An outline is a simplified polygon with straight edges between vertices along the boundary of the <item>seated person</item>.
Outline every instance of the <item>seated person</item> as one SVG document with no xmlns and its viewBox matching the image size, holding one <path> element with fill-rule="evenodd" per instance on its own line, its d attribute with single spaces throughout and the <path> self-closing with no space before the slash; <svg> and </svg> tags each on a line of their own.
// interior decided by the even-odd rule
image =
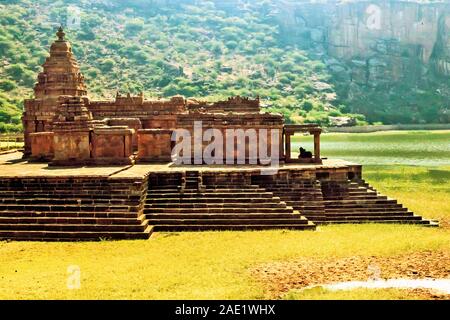
<svg viewBox="0 0 450 320">
<path fill-rule="evenodd" d="M 306 151 L 303 147 L 300 147 L 299 150 L 300 154 L 299 155 L 299 159 L 311 159 L 312 157 L 312 153 L 310 151 Z"/>
</svg>

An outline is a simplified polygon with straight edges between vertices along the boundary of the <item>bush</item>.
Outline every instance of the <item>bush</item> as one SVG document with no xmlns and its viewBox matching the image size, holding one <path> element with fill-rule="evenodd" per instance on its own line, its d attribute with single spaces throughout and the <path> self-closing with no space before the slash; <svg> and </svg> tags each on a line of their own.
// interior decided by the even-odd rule
<svg viewBox="0 0 450 320">
<path fill-rule="evenodd" d="M 17 87 L 16 83 L 10 80 L 0 80 L 0 90 L 6 91 L 10 91 L 16 89 Z"/>
<path fill-rule="evenodd" d="M 137 19 L 137 18 L 128 22 L 125 26 L 125 30 L 127 33 L 132 35 L 142 31 L 142 30 L 144 26 L 144 21 L 141 19 Z"/>
<path fill-rule="evenodd" d="M 22 80 L 25 86 L 30 88 L 33 87 L 36 82 L 36 75 L 33 71 L 27 70 L 26 70 L 22 76 Z"/>
<path fill-rule="evenodd" d="M 109 58 L 105 59 L 101 62 L 100 67 L 102 71 L 107 72 L 111 71 L 115 65 L 115 61 L 112 59 Z"/>
<path fill-rule="evenodd" d="M 14 47 L 12 43 L 7 40 L 0 40 L 0 55 L 6 56 L 8 54 L 12 51 L 13 51 L 13 47 Z"/>
<path fill-rule="evenodd" d="M 338 110 L 332 110 L 329 112 L 329 116 L 336 117 L 340 116 L 342 115 L 340 111 Z"/>
<path fill-rule="evenodd" d="M 234 41 L 229 41 L 226 43 L 226 47 L 231 50 L 235 50 L 233 49 L 237 48 L 238 44 L 238 42 Z"/>
<path fill-rule="evenodd" d="M 87 70 L 86 74 L 89 78 L 94 79 L 99 75 L 99 71 L 98 70 L 94 68 L 91 68 Z"/>
<path fill-rule="evenodd" d="M 5 68 L 6 72 L 9 76 L 15 80 L 20 80 L 23 75 L 25 72 L 25 66 L 22 64 L 13 64 Z"/>
<path fill-rule="evenodd" d="M 313 102 L 312 102 L 309 100 L 305 100 L 302 104 L 302 109 L 306 111 L 307 112 L 311 111 L 312 110 L 314 106 Z"/>
</svg>

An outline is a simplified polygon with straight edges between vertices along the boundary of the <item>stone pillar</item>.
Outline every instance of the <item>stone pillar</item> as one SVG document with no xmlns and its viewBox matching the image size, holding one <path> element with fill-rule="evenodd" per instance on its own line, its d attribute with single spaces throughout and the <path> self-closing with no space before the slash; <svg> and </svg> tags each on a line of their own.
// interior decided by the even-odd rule
<svg viewBox="0 0 450 320">
<path fill-rule="evenodd" d="M 289 132 L 285 132 L 285 162 L 290 162 L 291 158 L 291 133 Z"/>
<path fill-rule="evenodd" d="M 314 159 L 316 163 L 320 163 L 322 162 L 320 156 L 320 132 L 315 132 L 314 135 Z"/>
</svg>

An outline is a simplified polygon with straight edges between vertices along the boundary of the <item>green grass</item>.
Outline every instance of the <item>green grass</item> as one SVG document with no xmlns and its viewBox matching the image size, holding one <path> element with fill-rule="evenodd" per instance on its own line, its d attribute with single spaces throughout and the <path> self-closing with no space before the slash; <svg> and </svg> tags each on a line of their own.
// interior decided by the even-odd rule
<svg viewBox="0 0 450 320">
<path fill-rule="evenodd" d="M 348 157 L 357 157 L 369 150 L 371 144 L 381 146 L 372 140 L 382 139 L 387 145 L 394 137 L 398 150 L 405 150 L 424 137 L 428 139 L 422 143 L 430 148 L 442 150 L 447 166 L 430 165 L 424 166 L 409 166 L 404 164 L 411 161 L 411 155 L 395 156 L 403 165 L 377 165 L 377 159 L 382 159 L 383 150 L 378 148 L 379 156 L 365 158 L 368 162 L 363 171 L 365 179 L 382 192 L 397 199 L 418 214 L 443 221 L 445 226 L 438 228 L 426 228 L 417 226 L 368 224 L 362 225 L 324 226 L 315 231 L 210 232 L 198 233 L 162 233 L 147 241 L 129 241 L 89 243 L 0 242 L 0 299 L 96 299 L 101 298 L 112 299 L 125 298 L 148 299 L 258 299 L 268 297 L 265 288 L 253 278 L 250 269 L 262 263 L 300 259 L 304 257 L 315 258 L 340 258 L 358 255 L 363 256 L 393 256 L 416 252 L 450 250 L 450 205 L 448 200 L 450 195 L 449 162 L 444 143 L 449 132 L 402 132 L 398 133 L 339 135 L 324 135 L 323 151 L 326 155 L 336 152 L 326 147 L 335 139 L 343 147 L 350 151 Z M 321 289 L 301 291 L 291 291 L 285 298 L 292 299 L 326 299 L 330 298 L 347 299 L 382 299 L 415 298 L 414 294 L 399 290 L 374 290 L 362 289 L 347 291 L 331 292 Z M 71 265 L 79 265 L 81 273 L 81 288 L 73 291 L 67 288 L 67 268 Z"/>
<path fill-rule="evenodd" d="M 4 142 L 0 141 L 0 151 L 10 150 L 15 149 L 21 148 L 23 147 L 23 143 L 21 142 Z"/>
<path fill-rule="evenodd" d="M 448 230 L 394 225 L 349 225 L 322 227 L 316 232 L 276 231 L 252 232 L 218 232 L 162 234 L 148 241 L 131 241 L 88 243 L 31 243 L 13 242 L 0 244 L 0 256 L 2 260 L 0 267 L 0 299 L 82 298 L 95 299 L 101 298 L 174 299 L 257 299 L 265 297 L 264 287 L 252 278 L 249 268 L 261 263 L 297 259 L 301 257 L 343 257 L 355 255 L 372 256 L 386 256 L 426 250 L 444 250 L 450 247 L 450 234 Z M 79 265 L 81 273 L 81 289 L 69 290 L 66 285 L 68 275 L 67 268 L 71 265 Z"/>
</svg>

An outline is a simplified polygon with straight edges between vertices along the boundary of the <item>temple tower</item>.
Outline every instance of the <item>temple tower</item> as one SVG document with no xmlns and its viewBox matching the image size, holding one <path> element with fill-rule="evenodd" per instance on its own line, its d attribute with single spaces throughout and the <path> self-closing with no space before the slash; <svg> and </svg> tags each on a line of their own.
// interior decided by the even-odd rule
<svg viewBox="0 0 450 320">
<path fill-rule="evenodd" d="M 65 34 L 61 26 L 56 34 L 58 38 L 51 46 L 50 50 L 50 54 L 43 65 L 43 71 L 39 73 L 37 82 L 34 88 L 34 99 L 25 100 L 24 105 L 25 108 L 22 119 L 23 123 L 25 140 L 25 146 L 24 157 L 28 157 L 31 152 L 30 139 L 29 134 L 35 132 L 44 132 L 52 130 L 52 122 L 57 110 L 59 104 L 58 99 L 60 95 L 81 96 L 86 96 L 87 94 L 84 78 L 73 55 L 71 45 L 65 38 Z"/>
</svg>

